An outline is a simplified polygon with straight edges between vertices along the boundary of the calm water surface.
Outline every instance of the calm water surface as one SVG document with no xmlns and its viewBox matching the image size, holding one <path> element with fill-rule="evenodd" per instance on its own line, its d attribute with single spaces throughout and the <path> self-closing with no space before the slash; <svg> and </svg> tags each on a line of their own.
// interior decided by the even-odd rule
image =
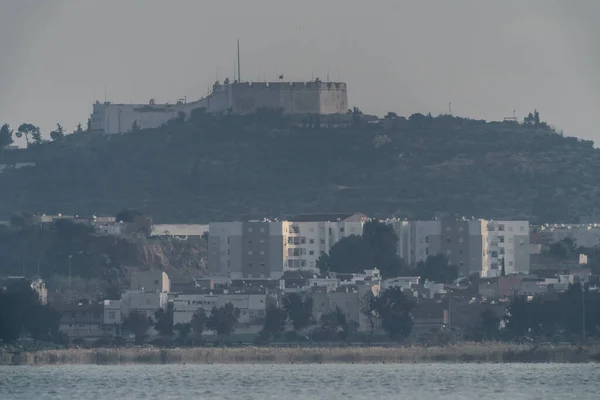
<svg viewBox="0 0 600 400">
<path fill-rule="evenodd" d="M 600 399 L 600 364 L 462 364 L 374 365 L 331 365 L 207 365 L 99 366 L 0 367 L 0 400 L 23 399 L 29 400 L 56 399 L 276 399 L 280 400 L 323 399 L 483 399 L 487 400 L 502 399 Z"/>
</svg>

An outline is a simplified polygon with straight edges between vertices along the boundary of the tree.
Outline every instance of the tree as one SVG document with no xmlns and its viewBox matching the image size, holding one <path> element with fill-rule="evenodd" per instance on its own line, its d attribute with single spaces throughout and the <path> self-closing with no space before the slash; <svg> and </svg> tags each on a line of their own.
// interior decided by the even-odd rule
<svg viewBox="0 0 600 400">
<path fill-rule="evenodd" d="M 417 263 L 416 272 L 421 279 L 434 282 L 447 283 L 451 283 L 458 278 L 458 267 L 454 265 L 451 265 L 445 255 L 441 254 L 427 256 L 425 262 L 421 261 Z"/>
<path fill-rule="evenodd" d="M 32 213 L 18 213 L 12 215 L 10 219 L 10 225 L 18 230 L 23 231 L 33 230 L 36 226 L 36 222 L 35 217 Z"/>
<path fill-rule="evenodd" d="M 138 120 L 136 120 L 138 119 L 134 120 L 131 127 L 130 132 L 137 132 L 141 130 Z"/>
<path fill-rule="evenodd" d="M 3 124 L 0 128 L 0 149 L 13 143 L 13 139 L 12 136 L 13 132 L 10 128 L 9 124 Z"/>
<path fill-rule="evenodd" d="M 154 325 L 154 327 L 159 334 L 165 336 L 172 336 L 173 334 L 174 305 L 170 302 L 167 306 L 166 310 L 162 308 L 158 309 L 155 313 L 155 318 L 156 322 Z"/>
<path fill-rule="evenodd" d="M 325 274 L 330 271 L 328 270 L 330 269 L 329 262 L 329 255 L 326 253 L 322 253 L 319 257 L 316 262 L 316 265 L 319 270 L 321 274 Z"/>
<path fill-rule="evenodd" d="M 53 131 L 50 132 L 50 136 L 52 140 L 56 141 L 61 139 L 65 137 L 64 129 L 60 123 L 57 123 L 57 129 Z"/>
<path fill-rule="evenodd" d="M 493 310 L 487 309 L 482 311 L 479 317 L 479 330 L 483 339 L 488 340 L 494 340 L 498 338 L 499 331 L 500 325 L 500 319 Z"/>
<path fill-rule="evenodd" d="M 48 305 L 35 304 L 30 311 L 25 326 L 26 330 L 30 333 L 32 339 L 39 341 L 45 341 L 49 342 L 54 340 L 56 338 L 59 331 L 60 315 L 55 309 Z"/>
<path fill-rule="evenodd" d="M 58 336 L 58 331 L 60 315 L 57 311 L 50 306 L 41 304 L 39 296 L 31 287 L 29 281 L 21 279 L 9 283 L 6 288 L 0 289 L 0 339 L 5 343 L 9 343 L 16 340 L 25 332 L 29 333 L 34 340 L 39 341 L 54 341 Z"/>
<path fill-rule="evenodd" d="M 151 235 L 152 227 L 152 219 L 141 212 L 137 210 L 127 209 L 117 213 L 115 217 L 116 222 L 128 223 L 135 227 L 138 232 L 142 233 L 147 236 Z"/>
<path fill-rule="evenodd" d="M 215 331 L 219 339 L 219 344 L 222 344 L 225 338 L 229 336 L 235 331 L 235 327 L 237 324 L 240 313 L 239 309 L 234 307 L 231 303 L 230 303 L 218 308 L 214 306 L 206 322 L 206 328 Z"/>
<path fill-rule="evenodd" d="M 374 259 L 373 251 L 368 243 L 363 237 L 355 235 L 351 235 L 342 239 L 332 246 L 329 255 L 329 259 L 328 263 L 331 271 L 339 273 L 362 273 L 366 269 L 370 269 L 373 267 Z"/>
<path fill-rule="evenodd" d="M 382 327 L 391 339 L 401 341 L 409 336 L 413 326 L 413 321 L 411 311 L 415 305 L 407 298 L 399 287 L 391 287 L 381 293 L 376 302 L 375 309 L 381 320 Z"/>
<path fill-rule="evenodd" d="M 283 306 L 292 322 L 293 327 L 295 331 L 299 331 L 309 326 L 312 319 L 312 315 L 313 303 L 312 298 L 308 297 L 304 300 L 298 293 L 292 293 L 287 295 L 283 299 Z"/>
<path fill-rule="evenodd" d="M 378 315 L 378 298 L 374 295 L 372 291 L 368 291 L 365 295 L 361 301 L 361 308 L 360 310 L 365 316 L 369 322 L 370 328 L 370 335 L 373 336 Z"/>
<path fill-rule="evenodd" d="M 285 331 L 287 315 L 286 311 L 277 307 L 272 306 L 267 308 L 263 327 L 261 333 L 264 337 L 269 338 L 277 338 Z"/>
<path fill-rule="evenodd" d="M 125 319 L 123 323 L 123 328 L 131 332 L 135 337 L 135 344 L 142 344 L 146 336 L 148 330 L 153 324 L 152 319 L 146 316 L 144 312 L 137 310 L 132 310 L 129 314 Z"/>
<path fill-rule="evenodd" d="M 347 339 L 350 333 L 350 326 L 346 316 L 340 308 L 336 306 L 336 308 L 330 312 L 322 315 L 320 319 L 321 325 L 319 334 L 323 339 L 330 340 L 343 340 Z"/>
<path fill-rule="evenodd" d="M 76 127 L 76 129 L 74 133 L 79 134 L 79 133 L 83 133 L 82 124 L 80 123 L 78 123 Z"/>
<path fill-rule="evenodd" d="M 25 136 L 26 142 L 29 146 L 30 143 L 29 138 L 31 136 L 33 139 L 33 143 L 37 143 L 37 141 L 41 142 L 41 136 L 39 128 L 29 123 L 22 123 L 18 128 L 15 134 L 17 138 L 21 138 L 21 137 Z"/>
<path fill-rule="evenodd" d="M 200 308 L 193 314 L 190 324 L 191 328 L 195 335 L 199 338 L 202 334 L 205 329 L 207 320 L 208 318 L 204 309 Z"/>
<path fill-rule="evenodd" d="M 403 267 L 403 261 L 397 254 L 397 246 L 399 239 L 392 225 L 381 222 L 377 220 L 371 220 L 364 224 L 362 237 L 367 241 L 373 252 L 374 264 L 381 272 L 383 277 L 387 278 L 399 276 Z"/>
<path fill-rule="evenodd" d="M 179 323 L 174 325 L 174 331 L 175 329 L 178 333 L 180 341 L 185 344 L 192 330 L 191 323 Z"/>
</svg>

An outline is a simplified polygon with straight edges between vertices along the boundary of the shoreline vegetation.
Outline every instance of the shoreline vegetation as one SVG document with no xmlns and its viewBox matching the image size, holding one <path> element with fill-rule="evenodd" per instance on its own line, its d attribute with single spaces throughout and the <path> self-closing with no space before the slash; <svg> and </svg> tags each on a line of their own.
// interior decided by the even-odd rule
<svg viewBox="0 0 600 400">
<path fill-rule="evenodd" d="M 144 364 L 225 364 L 246 363 L 250 364 L 263 363 L 297 364 L 324 363 L 438 363 L 579 363 L 600 362 L 600 344 L 583 346 L 571 345 L 545 345 L 468 342 L 454 345 L 438 347 L 407 346 L 389 347 L 267 347 L 209 348 L 203 347 L 187 348 L 133 347 L 118 348 L 64 349 L 12 352 L 0 350 L 0 365 L 63 365 L 68 364 L 91 365 Z"/>
</svg>

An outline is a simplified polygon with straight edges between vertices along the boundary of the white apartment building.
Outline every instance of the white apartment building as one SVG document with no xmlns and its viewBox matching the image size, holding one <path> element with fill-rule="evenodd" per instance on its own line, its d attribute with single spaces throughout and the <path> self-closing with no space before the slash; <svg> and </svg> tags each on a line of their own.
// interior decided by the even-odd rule
<svg viewBox="0 0 600 400">
<path fill-rule="evenodd" d="M 529 223 L 525 221 L 452 220 L 412 221 L 389 220 L 384 222 L 391 223 L 399 238 L 397 254 L 410 265 L 415 266 L 418 262 L 426 260 L 429 255 L 444 254 L 452 264 L 457 265 L 461 274 L 465 277 L 476 272 L 483 277 L 500 276 L 503 259 L 506 274 L 523 273 L 529 273 Z"/>
<path fill-rule="evenodd" d="M 328 253 L 333 245 L 346 236 L 355 235 L 362 235 L 363 226 L 367 219 L 363 214 L 327 214 L 303 215 L 279 221 L 219 222 L 209 224 L 209 270 L 211 275 L 228 277 L 233 279 L 250 278 L 262 278 L 279 279 L 285 271 L 301 270 L 318 271 L 317 262 L 321 254 Z"/>
<path fill-rule="evenodd" d="M 221 294 L 217 295 L 207 294 L 182 294 L 178 295 L 173 299 L 174 313 L 174 324 L 181 323 L 189 323 L 194 313 L 201 308 L 209 315 L 213 307 L 221 307 L 229 303 L 240 310 L 240 315 L 238 322 L 244 324 L 250 324 L 257 321 L 262 323 L 261 319 L 264 318 L 266 311 L 266 294 L 234 294 Z"/>
</svg>

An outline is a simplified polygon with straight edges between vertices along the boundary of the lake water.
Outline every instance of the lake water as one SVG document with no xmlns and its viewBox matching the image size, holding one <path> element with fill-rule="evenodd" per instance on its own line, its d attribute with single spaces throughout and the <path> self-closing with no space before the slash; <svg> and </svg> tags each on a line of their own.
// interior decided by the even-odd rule
<svg viewBox="0 0 600 400">
<path fill-rule="evenodd" d="M 259 399 L 297 400 L 308 399 L 486 399 L 544 399 L 600 399 L 600 364 L 480 364 L 346 365 L 329 364 L 319 365 L 289 365 L 240 364 L 236 365 L 170 365 L 88 366 L 0 367 L 0 400 L 23 399 L 29 400 L 56 399 Z"/>
</svg>

